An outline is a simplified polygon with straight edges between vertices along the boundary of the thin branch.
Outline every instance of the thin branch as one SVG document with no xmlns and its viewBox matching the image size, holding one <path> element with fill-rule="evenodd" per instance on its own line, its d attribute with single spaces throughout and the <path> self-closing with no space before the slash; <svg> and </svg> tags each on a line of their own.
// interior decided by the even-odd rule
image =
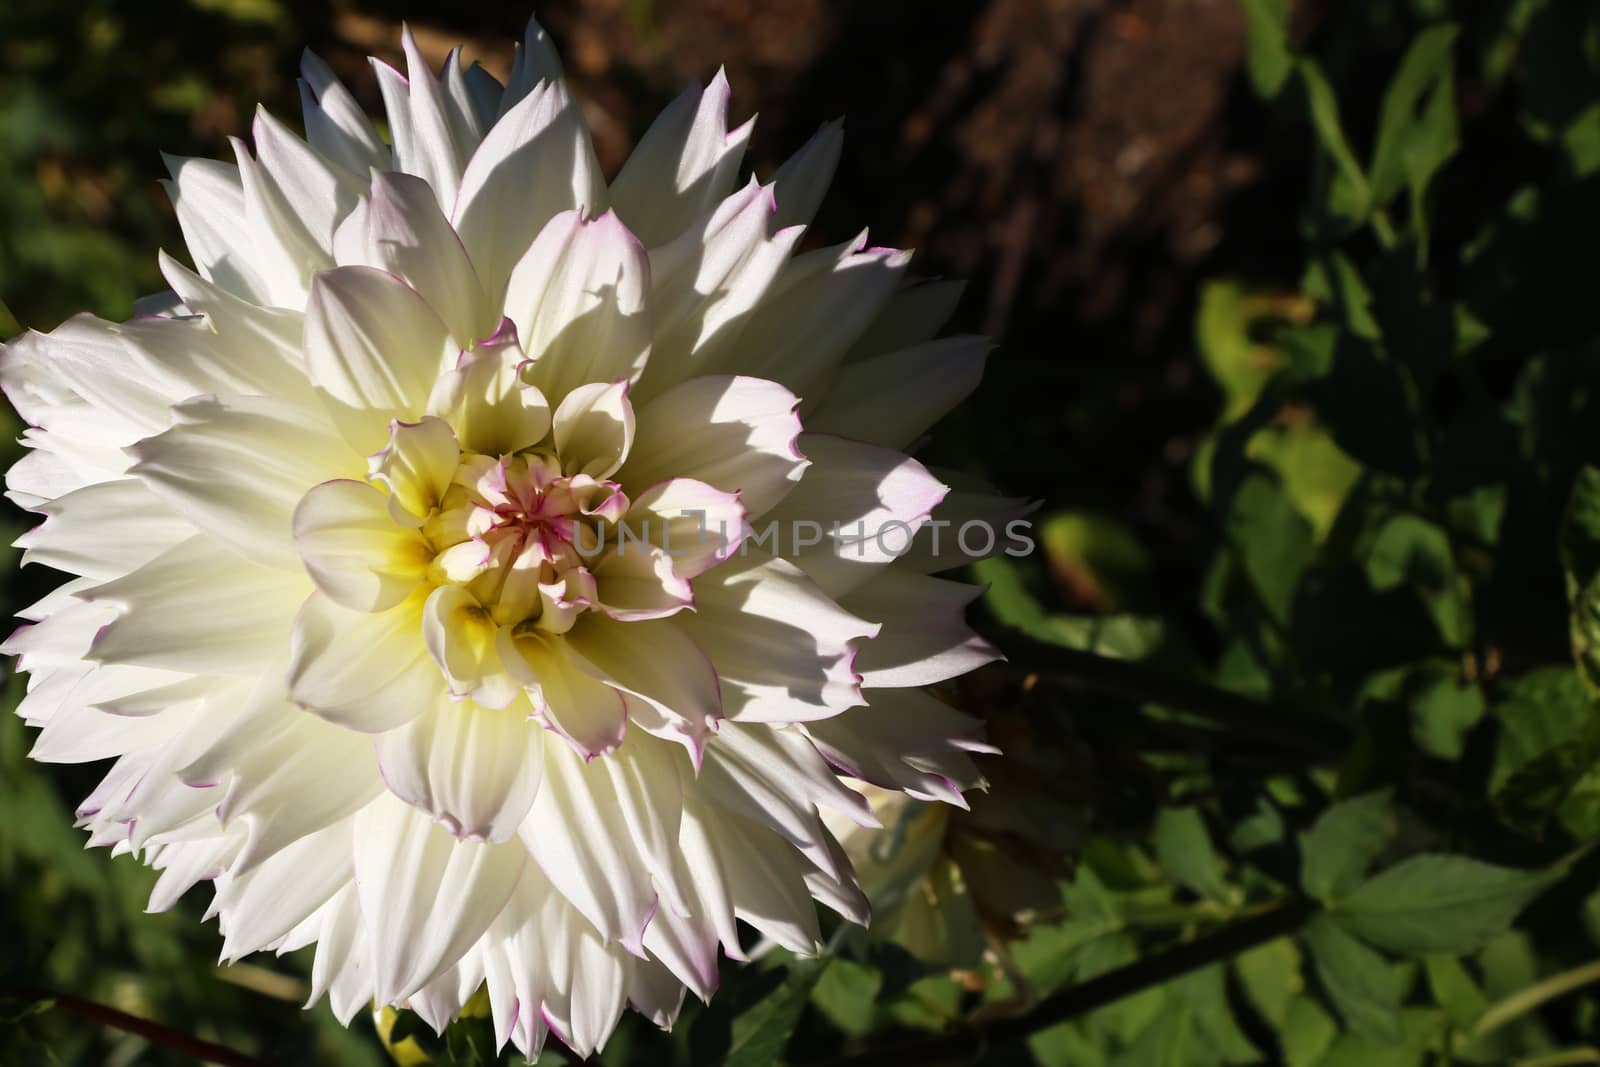
<svg viewBox="0 0 1600 1067">
<path fill-rule="evenodd" d="M 1015 662 L 1062 684 L 1146 703 L 1160 705 L 1187 712 L 1263 741 L 1329 761 L 1340 759 L 1351 740 L 1349 731 L 1342 725 L 1299 708 L 1270 704 L 1134 662 L 1120 660 L 1051 644 L 1013 632 L 1002 643 Z"/>
<path fill-rule="evenodd" d="M 1473 1040 L 1481 1038 L 1496 1029 L 1538 1008 L 1548 1001 L 1600 980 L 1600 960 L 1592 962 L 1550 977 L 1518 991 L 1491 1006 L 1480 1019 L 1472 1033 Z"/>
<path fill-rule="evenodd" d="M 154 1021 L 134 1016 L 108 1006 L 65 994 L 30 991 L 26 996 L 41 1001 L 50 1001 L 53 1007 L 68 1014 L 147 1039 L 151 1042 L 193 1057 L 198 1061 L 228 1067 L 271 1067 L 266 1062 L 221 1045 L 206 1041 Z"/>
<path fill-rule="evenodd" d="M 869 1048 L 858 1053 L 815 1063 L 808 1067 L 842 1067 L 870 1062 L 901 1062 L 921 1064 L 963 1058 L 994 1044 L 1023 1039 L 1043 1030 L 1100 1009 L 1119 1000 L 1297 931 L 1318 909 L 1313 902 L 1291 897 L 1259 914 L 1079 984 L 1041 1002 L 1027 1014 L 952 1033 L 934 1035 L 892 1045 Z"/>
</svg>

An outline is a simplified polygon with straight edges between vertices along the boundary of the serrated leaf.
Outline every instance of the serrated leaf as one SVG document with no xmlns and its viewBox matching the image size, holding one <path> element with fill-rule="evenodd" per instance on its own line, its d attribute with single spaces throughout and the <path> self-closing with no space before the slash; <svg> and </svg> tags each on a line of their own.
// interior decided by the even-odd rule
<svg viewBox="0 0 1600 1067">
<path fill-rule="evenodd" d="M 1351 1030 L 1378 1042 L 1392 1044 L 1405 1038 L 1398 1009 L 1407 987 L 1398 969 L 1390 964 L 1377 952 L 1348 933 L 1326 915 L 1318 915 L 1305 929 L 1304 938 L 1312 956 L 1318 977 L 1333 1003 Z"/>
<path fill-rule="evenodd" d="M 1179 883 L 1197 893 L 1215 900 L 1227 900 L 1229 892 L 1222 865 L 1198 810 L 1192 807 L 1162 809 L 1158 812 L 1153 831 L 1153 840 L 1159 862 Z"/>
<path fill-rule="evenodd" d="M 1224 1064 L 1242 1064 L 1258 1062 L 1260 1054 L 1237 1023 L 1226 990 L 1226 968 L 1221 964 L 1214 964 L 1184 976 L 1172 984 L 1176 998 L 1192 1012 L 1197 1027 L 1205 1042 Z"/>
<path fill-rule="evenodd" d="M 1507 929 L 1524 906 L 1554 880 L 1551 872 L 1543 870 L 1526 871 L 1502 867 L 1461 856 L 1426 853 L 1406 860 L 1372 877 L 1342 899 L 1328 915 L 1344 929 L 1381 948 L 1401 955 L 1460 954 L 1481 948 Z"/>
<path fill-rule="evenodd" d="M 1332 901 L 1352 891 L 1360 884 L 1374 861 L 1396 832 L 1391 790 L 1384 789 L 1339 802 L 1323 813 L 1309 831 L 1301 835 L 1301 886 L 1309 895 L 1324 901 Z"/>
<path fill-rule="evenodd" d="M 1283 937 L 1252 949 L 1238 956 L 1233 963 L 1247 998 L 1256 1011 L 1275 1028 L 1281 1029 L 1286 1025 L 1291 1007 L 1304 984 L 1300 971 L 1301 955 L 1293 938 Z"/>
<path fill-rule="evenodd" d="M 720 1062 L 725 1067 L 769 1067 L 781 1061 L 784 1050 L 814 989 L 827 968 L 829 960 L 800 960 L 791 965 L 783 982 L 759 1001 L 734 1018 L 727 1052 Z"/>
</svg>

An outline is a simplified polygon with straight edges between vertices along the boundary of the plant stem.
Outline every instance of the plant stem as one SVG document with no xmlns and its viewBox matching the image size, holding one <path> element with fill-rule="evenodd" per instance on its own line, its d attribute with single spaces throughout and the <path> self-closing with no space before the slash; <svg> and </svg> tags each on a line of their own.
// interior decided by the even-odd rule
<svg viewBox="0 0 1600 1067">
<path fill-rule="evenodd" d="M 35 992 L 28 995 L 38 1000 L 51 1002 L 53 1007 L 68 1014 L 144 1038 L 154 1043 L 195 1058 L 199 1062 L 229 1067 L 270 1067 L 266 1062 L 221 1045 L 209 1042 L 156 1022 L 131 1015 L 111 1007 L 66 994 Z"/>
<path fill-rule="evenodd" d="M 1546 1002 L 1590 983 L 1600 980 L 1600 960 L 1589 963 L 1556 975 L 1520 990 L 1491 1006 L 1480 1019 L 1472 1034 L 1474 1039 L 1480 1038 L 1511 1021 L 1535 1009 Z"/>
<path fill-rule="evenodd" d="M 931 1036 L 808 1065 L 812 1067 L 841 1067 L 848 1064 L 895 1062 L 924 1064 L 970 1056 L 974 1045 L 980 1050 L 989 1045 L 1018 1040 L 1109 1005 L 1121 999 L 1295 932 L 1316 913 L 1317 904 L 1301 898 L 1288 898 L 1254 916 L 1123 967 L 1111 970 L 1050 997 L 1021 1017 L 999 1020 L 962 1032 Z"/>
<path fill-rule="evenodd" d="M 1020 664 L 1039 671 L 1063 683 L 1110 695 L 1181 710 L 1270 743 L 1333 762 L 1342 756 L 1351 739 L 1343 726 L 1300 709 L 1271 704 L 1177 676 L 1136 662 L 1119 660 L 1043 642 L 1020 634 L 1009 634 L 1003 644 Z"/>
</svg>

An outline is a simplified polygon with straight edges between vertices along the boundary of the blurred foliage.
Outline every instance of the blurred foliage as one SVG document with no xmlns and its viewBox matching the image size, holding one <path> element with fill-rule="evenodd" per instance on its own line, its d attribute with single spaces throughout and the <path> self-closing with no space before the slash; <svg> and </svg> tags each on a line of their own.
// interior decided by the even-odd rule
<svg viewBox="0 0 1600 1067">
<path fill-rule="evenodd" d="M 1081 507 L 1040 516 L 1036 555 L 981 564 L 987 632 L 1013 655 L 958 687 L 1008 755 L 970 813 L 905 805 L 863 861 L 884 921 L 871 937 L 841 929 L 819 962 L 772 952 L 728 970 L 712 1005 L 690 1004 L 670 1036 L 630 1014 L 602 1057 L 609 1063 L 1035 1062 L 1047 1067 L 1284 1063 L 1296 1067 L 1600 1063 L 1600 861 L 1600 488 L 1600 7 L 1587 0 L 1508 0 L 1465 6 L 1434 0 L 1328 6 L 1307 28 L 1285 0 L 1241 0 L 1251 31 L 1236 107 L 1304 156 L 1304 201 L 1270 223 L 1295 237 L 1295 270 L 1204 279 L 1195 301 L 1194 353 L 1215 388 L 1215 419 L 1192 452 L 1193 567 L 1174 569 L 1113 510 Z M 47 326 L 84 307 L 115 318 L 156 285 L 153 247 L 175 243 L 172 219 L 150 181 L 155 147 L 210 153 L 260 96 L 284 114 L 300 16 L 274 0 L 193 0 L 163 33 L 146 33 L 156 14 L 103 0 L 61 10 L 40 0 L 11 0 L 0 16 L 0 285 L 22 325 Z M 0 1063 L 127 1064 L 191 1063 L 155 1042 L 76 1021 L 48 999 L 67 991 L 278 1064 L 505 1064 L 480 1008 L 439 1036 L 403 1010 L 340 1029 L 323 1007 L 301 1014 L 306 962 L 299 955 L 218 970 L 199 901 L 160 916 L 142 913 L 152 878 L 132 861 L 85 853 L 66 798 L 87 793 L 92 773 L 25 762 L 26 732 L 13 717 L 0 730 L 0 897 L 8 917 Z M 1288 744 L 1262 717 L 1338 744 Z M 40 591 L 6 567 L 13 608 Z M 1131 993 L 1077 1004 L 1113 974 Z M 19 327 L 0 303 L 0 333 Z"/>
</svg>

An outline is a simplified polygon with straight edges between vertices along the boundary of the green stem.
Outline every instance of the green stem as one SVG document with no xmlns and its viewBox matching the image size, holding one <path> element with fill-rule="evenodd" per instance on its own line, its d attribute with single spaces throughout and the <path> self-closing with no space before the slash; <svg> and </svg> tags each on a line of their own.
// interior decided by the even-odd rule
<svg viewBox="0 0 1600 1067">
<path fill-rule="evenodd" d="M 1317 912 L 1316 904 L 1300 898 L 1288 898 L 1256 915 L 1078 984 L 1047 999 L 1023 1016 L 996 1021 L 958 1033 L 932 1036 L 888 1046 L 866 1049 L 859 1053 L 810 1065 L 814 1067 L 831 1067 L 869 1063 L 896 1062 L 923 1064 L 966 1057 L 974 1047 L 981 1049 L 1003 1042 L 1020 1040 L 1196 970 L 1232 958 L 1241 953 L 1297 931 Z"/>
<path fill-rule="evenodd" d="M 1473 1032 L 1473 1039 L 1478 1039 L 1549 1001 L 1590 983 L 1600 980 L 1600 959 L 1546 979 L 1523 989 L 1492 1005 L 1480 1019 Z"/>
<path fill-rule="evenodd" d="M 267 1063 L 224 1046 L 208 1042 L 154 1021 L 134 1016 L 110 1007 L 69 995 L 42 992 L 30 994 L 35 999 L 50 1002 L 53 1008 L 86 1020 L 142 1037 L 151 1042 L 192 1057 L 198 1061 L 223 1067 L 270 1067 Z"/>
<path fill-rule="evenodd" d="M 1332 763 L 1342 757 L 1351 739 L 1343 725 L 1309 714 L 1303 709 L 1271 704 L 1167 673 L 1139 663 L 1113 659 L 1036 640 L 1021 634 L 1010 634 L 1002 644 L 1018 663 L 1066 684 L 1147 704 L 1159 705 L 1181 710 L 1269 743 Z"/>
</svg>

